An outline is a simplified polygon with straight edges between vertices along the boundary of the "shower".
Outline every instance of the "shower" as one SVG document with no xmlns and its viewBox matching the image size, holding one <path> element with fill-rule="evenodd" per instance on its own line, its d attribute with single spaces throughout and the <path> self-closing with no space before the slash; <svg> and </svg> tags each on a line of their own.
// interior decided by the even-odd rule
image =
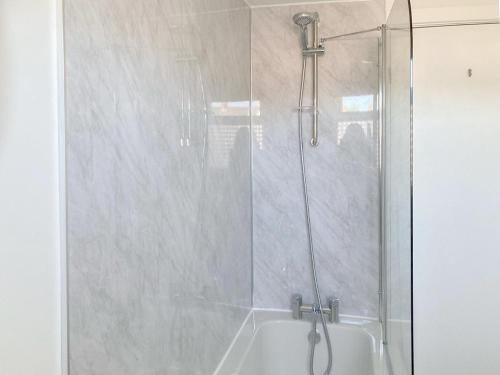
<svg viewBox="0 0 500 375">
<path fill-rule="evenodd" d="M 310 340 L 311 348 L 309 359 L 309 369 L 310 375 L 314 375 L 314 362 L 315 350 L 317 342 L 316 333 L 317 319 L 319 315 L 327 346 L 328 356 L 328 362 L 327 367 L 323 374 L 329 375 L 332 369 L 333 357 L 331 341 L 325 317 L 323 311 L 322 299 L 319 287 L 315 256 L 314 243 L 312 233 L 312 229 L 305 158 L 304 154 L 303 129 L 302 123 L 303 117 L 303 106 L 304 90 L 307 66 L 307 60 L 310 55 L 313 59 L 313 103 L 312 107 L 313 115 L 313 134 L 311 142 L 312 147 L 318 145 L 318 55 L 323 52 L 319 44 L 319 15 L 316 13 L 298 13 L 293 17 L 293 21 L 301 28 L 301 33 L 303 50 L 302 69 L 299 98 L 298 118 L 299 141 L 302 175 L 304 202 L 306 217 L 310 262 L 315 294 L 315 304 L 312 308 L 313 316 L 312 335 Z M 309 49 L 308 27 L 312 22 L 313 38 L 312 48 Z M 300 312 L 301 304 L 301 299 L 298 305 L 294 305 Z M 330 313 L 333 312 L 334 304 L 330 303 Z M 294 296 L 292 300 L 296 300 L 301 297 Z M 338 313 L 338 302 L 335 311 Z"/>
<path fill-rule="evenodd" d="M 328 298 L 328 305 L 324 307 L 319 286 L 313 235 L 312 230 L 306 161 L 304 149 L 303 120 L 303 113 L 307 110 L 312 112 L 312 136 L 310 141 L 311 147 L 318 147 L 319 103 L 319 57 L 325 54 L 324 43 L 330 41 L 383 30 L 385 26 L 319 38 L 319 25 L 320 21 L 318 13 L 301 12 L 293 15 L 293 22 L 300 27 L 302 51 L 302 65 L 298 109 L 298 124 L 299 144 L 305 215 L 310 262 L 315 300 L 313 305 L 303 305 L 301 295 L 296 294 L 292 296 L 292 302 L 293 318 L 302 319 L 304 312 L 312 315 L 312 330 L 309 336 L 310 345 L 309 364 L 309 375 L 314 375 L 314 360 L 317 344 L 320 338 L 316 331 L 318 319 L 320 320 L 324 333 L 328 355 L 328 361 L 326 369 L 321 375 L 328 375 L 332 372 L 333 360 L 332 345 L 325 316 L 329 316 L 329 322 L 339 322 L 339 300 L 333 297 Z M 312 71 L 312 104 L 309 108 L 304 106 L 304 92 L 308 58 L 312 58 L 313 62 Z M 309 37 L 309 27 L 312 27 L 312 38 Z"/>
</svg>

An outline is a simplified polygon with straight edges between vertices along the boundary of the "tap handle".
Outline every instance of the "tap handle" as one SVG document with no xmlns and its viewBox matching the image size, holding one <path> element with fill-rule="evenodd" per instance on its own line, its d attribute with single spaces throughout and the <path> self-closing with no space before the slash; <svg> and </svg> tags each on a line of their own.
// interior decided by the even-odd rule
<svg viewBox="0 0 500 375">
<path fill-rule="evenodd" d="M 302 296 L 299 294 L 294 294 L 292 297 L 292 311 L 293 319 L 300 320 L 302 319 L 302 314 L 301 310 L 302 302 Z"/>
<path fill-rule="evenodd" d="M 330 297 L 329 299 L 328 297 L 328 306 L 330 311 L 329 318 L 331 323 L 339 323 L 340 319 L 340 311 L 339 313 L 340 307 L 340 301 L 338 298 L 334 297 Z"/>
</svg>

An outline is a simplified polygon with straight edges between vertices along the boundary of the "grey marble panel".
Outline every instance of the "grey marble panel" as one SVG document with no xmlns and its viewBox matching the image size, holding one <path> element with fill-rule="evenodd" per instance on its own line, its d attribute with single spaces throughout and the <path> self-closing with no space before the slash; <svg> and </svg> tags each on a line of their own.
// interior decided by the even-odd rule
<svg viewBox="0 0 500 375">
<path fill-rule="evenodd" d="M 251 192 L 249 108 L 250 90 L 250 12 L 245 2 L 238 0 L 65 0 L 67 136 L 70 375 L 211 374 L 251 307 Z"/>
<path fill-rule="evenodd" d="M 317 254 L 321 290 L 324 296 L 337 295 L 342 301 L 342 313 L 376 317 L 378 309 L 378 259 L 379 223 L 377 158 L 378 152 L 378 112 L 377 108 L 378 82 L 378 34 L 364 37 L 327 43 L 327 52 L 320 60 L 320 145 L 317 149 L 310 146 L 311 126 L 311 114 L 304 114 L 305 153 L 310 189 L 313 233 Z M 307 301 L 313 301 L 312 279 L 310 270 L 301 177 L 296 109 L 298 104 L 301 62 L 298 28 L 292 23 L 292 15 L 300 11 L 317 11 L 320 15 L 322 36 L 351 32 L 378 26 L 383 22 L 384 8 L 377 2 L 348 2 L 339 3 L 261 8 L 252 9 L 252 53 L 254 117 L 253 122 L 254 300 L 255 306 L 265 308 L 289 308 L 291 293 L 302 293 Z M 308 67 L 305 105 L 311 105 L 311 73 Z"/>
</svg>

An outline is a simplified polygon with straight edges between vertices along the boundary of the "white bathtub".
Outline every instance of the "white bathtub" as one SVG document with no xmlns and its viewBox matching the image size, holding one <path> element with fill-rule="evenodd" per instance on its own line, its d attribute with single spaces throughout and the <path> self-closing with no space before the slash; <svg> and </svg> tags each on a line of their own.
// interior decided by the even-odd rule
<svg viewBox="0 0 500 375">
<path fill-rule="evenodd" d="M 287 312 L 257 311 L 251 313 L 216 371 L 213 375 L 308 375 L 309 353 L 310 349 L 308 335 L 311 330 L 311 323 L 307 321 L 295 321 L 291 319 L 291 314 Z M 339 324 L 328 324 L 333 346 L 333 368 L 332 375 L 385 375 L 380 330 L 378 322 L 359 319 L 345 319 Z M 321 327 L 318 323 L 318 330 L 321 335 L 321 341 L 316 348 L 315 365 L 315 373 L 321 375 L 325 369 L 327 362 L 327 350 Z"/>
</svg>

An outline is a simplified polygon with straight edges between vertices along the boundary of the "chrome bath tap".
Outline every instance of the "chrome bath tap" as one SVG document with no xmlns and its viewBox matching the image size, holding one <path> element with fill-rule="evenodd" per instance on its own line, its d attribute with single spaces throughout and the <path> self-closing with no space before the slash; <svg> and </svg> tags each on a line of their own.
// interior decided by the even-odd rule
<svg viewBox="0 0 500 375">
<path fill-rule="evenodd" d="M 330 323 L 340 323 L 340 316 L 339 312 L 340 306 L 340 299 L 333 297 L 328 298 L 327 303 L 328 301 L 327 307 L 325 307 L 321 310 L 317 304 L 303 304 L 302 295 L 298 294 L 294 294 L 292 297 L 292 310 L 293 318 L 297 320 L 303 320 L 306 313 L 309 316 L 315 316 L 311 314 L 322 314 L 327 316 Z"/>
</svg>

